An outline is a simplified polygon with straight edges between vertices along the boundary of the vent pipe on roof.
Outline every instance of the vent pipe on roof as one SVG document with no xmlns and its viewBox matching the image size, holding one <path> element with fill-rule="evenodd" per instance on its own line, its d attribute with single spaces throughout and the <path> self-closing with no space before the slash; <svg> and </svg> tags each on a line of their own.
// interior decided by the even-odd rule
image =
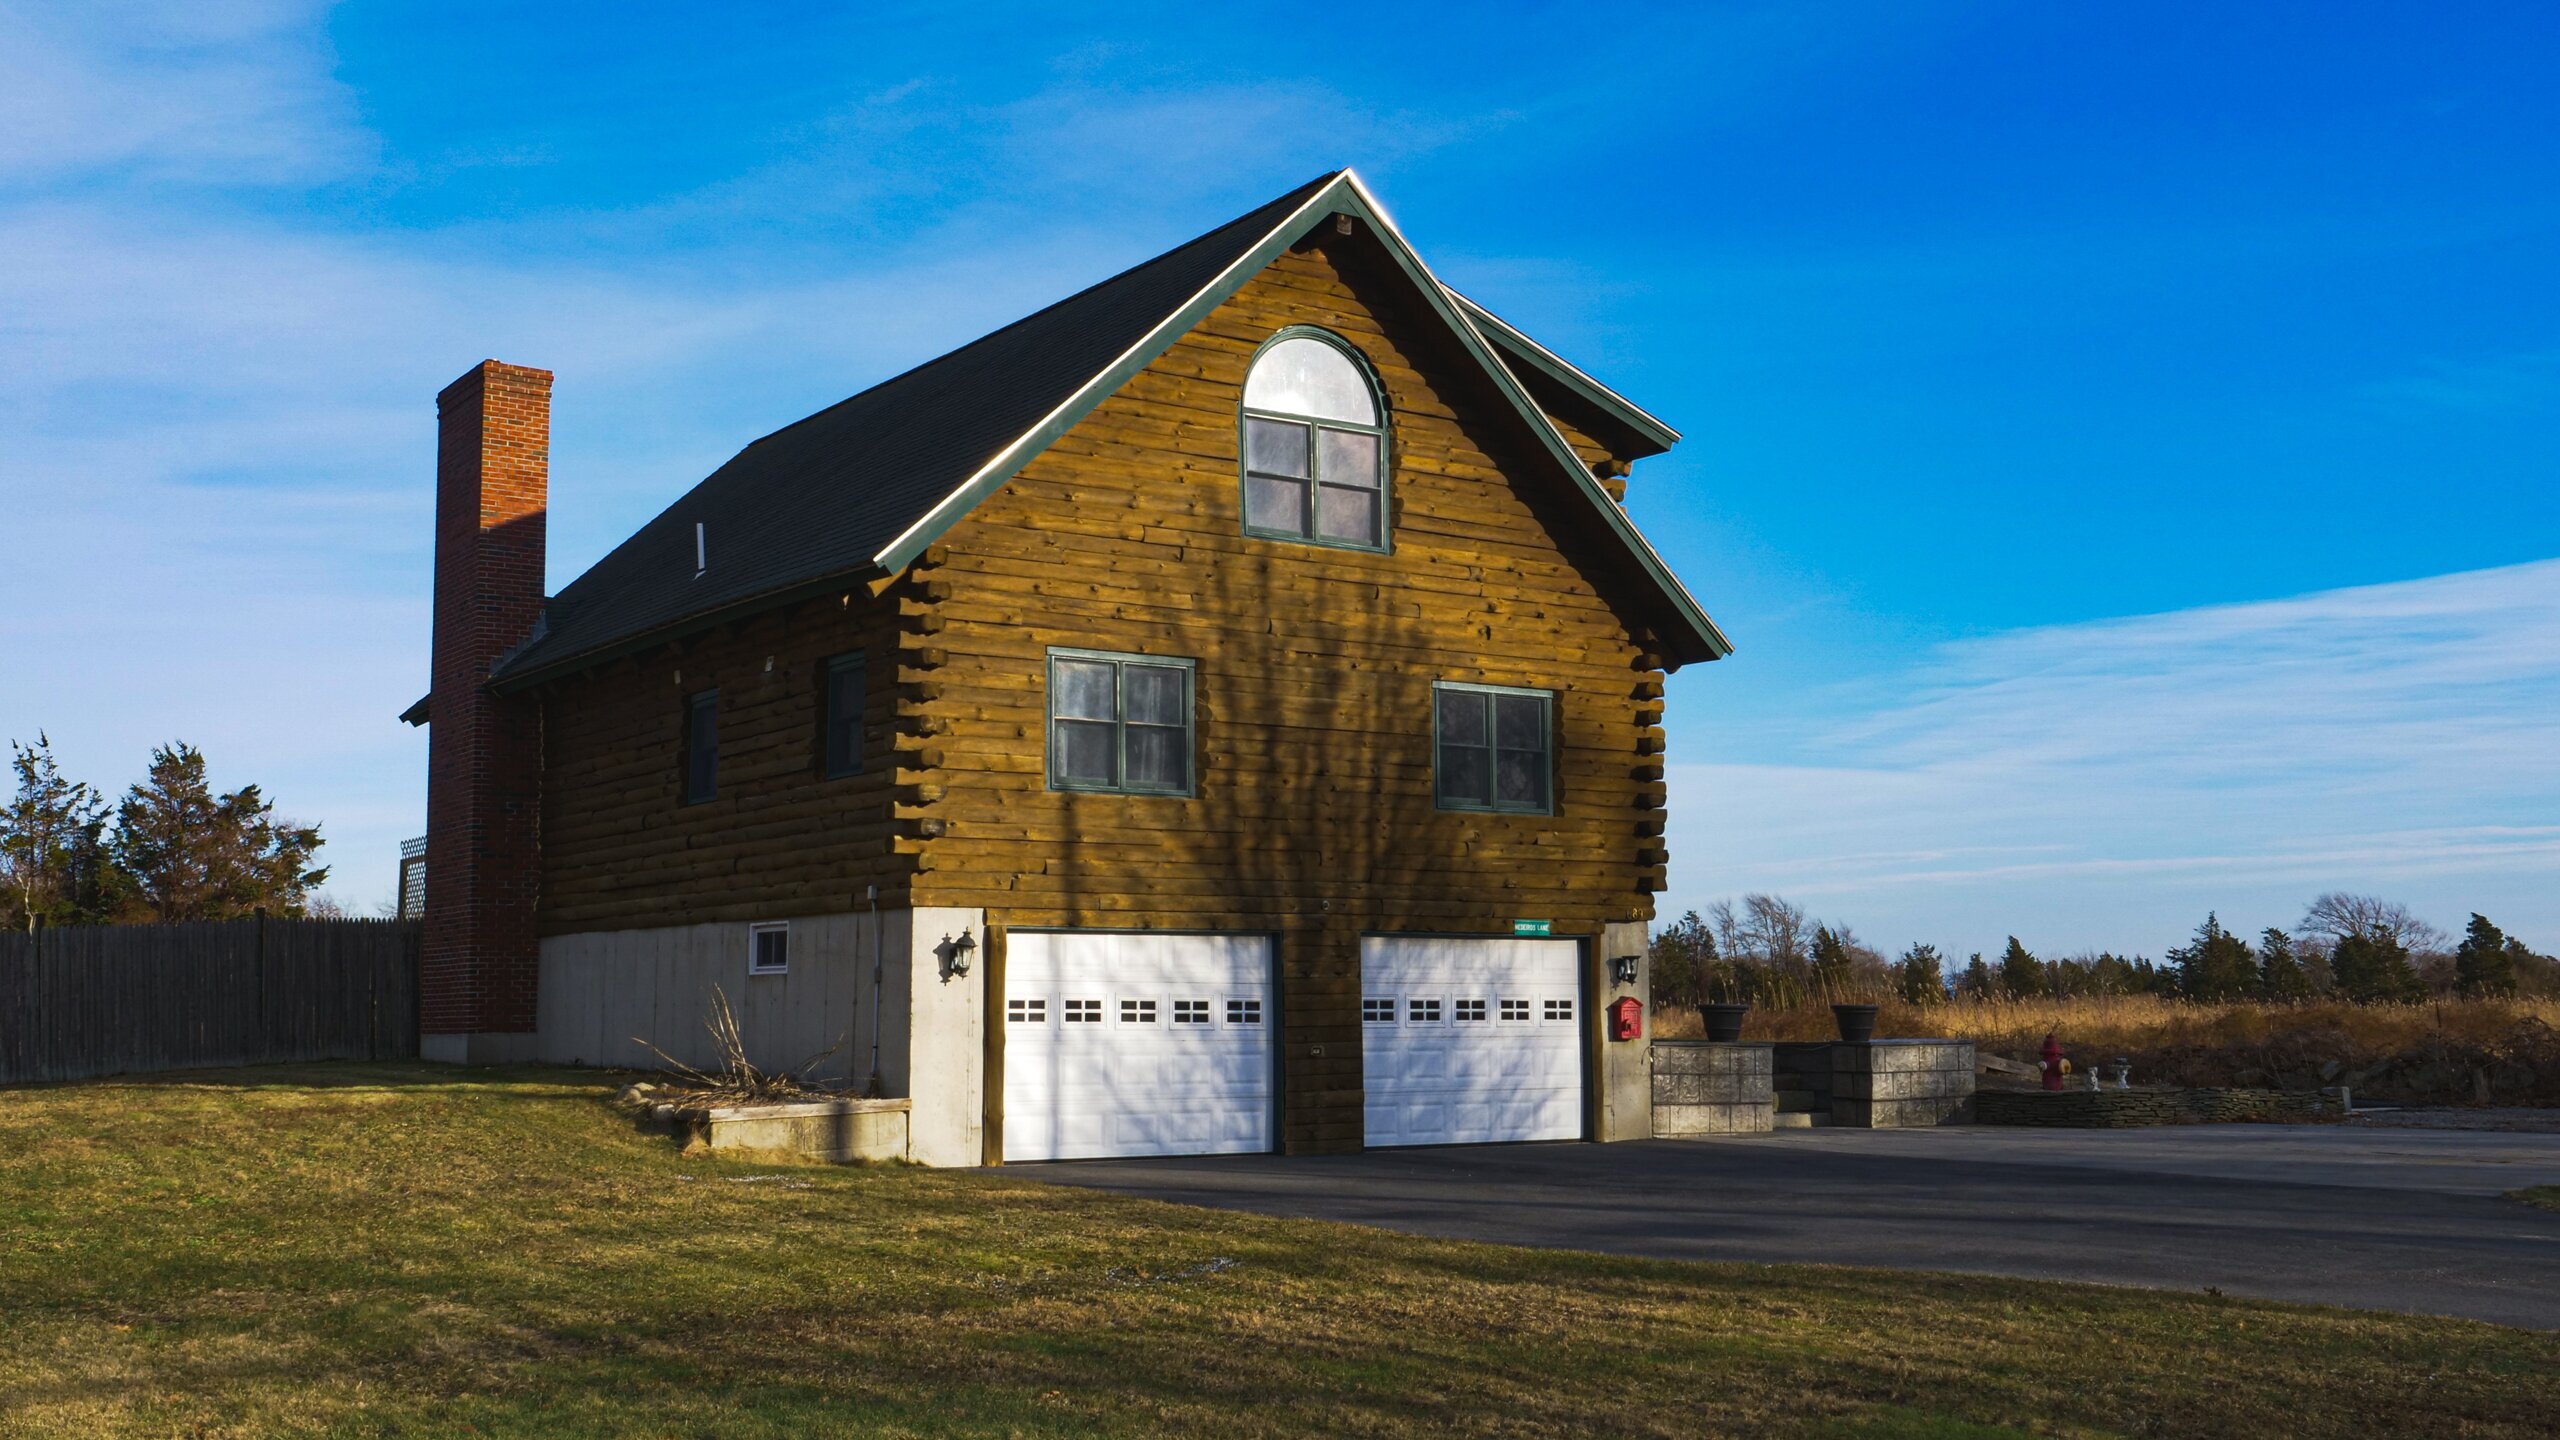
<svg viewBox="0 0 2560 1440">
<path fill-rule="evenodd" d="M 696 567 L 695 578 L 700 578 L 707 569 L 707 528 L 705 522 L 697 522 L 695 529 L 695 547 Z"/>
</svg>

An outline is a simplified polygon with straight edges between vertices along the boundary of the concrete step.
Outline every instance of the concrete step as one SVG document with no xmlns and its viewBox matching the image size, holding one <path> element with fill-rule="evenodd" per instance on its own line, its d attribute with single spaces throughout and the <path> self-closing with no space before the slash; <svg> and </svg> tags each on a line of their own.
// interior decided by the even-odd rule
<svg viewBox="0 0 2560 1440">
<path fill-rule="evenodd" d="M 1772 1121 L 1774 1129 L 1795 1129 L 1828 1128 L 1831 1124 L 1831 1117 L 1826 1113 L 1781 1110 L 1773 1115 Z"/>
<path fill-rule="evenodd" d="M 1781 1088 L 1773 1091 L 1774 1108 L 1779 1113 L 1822 1113 L 1828 1110 L 1828 1098 L 1810 1090 Z"/>
</svg>

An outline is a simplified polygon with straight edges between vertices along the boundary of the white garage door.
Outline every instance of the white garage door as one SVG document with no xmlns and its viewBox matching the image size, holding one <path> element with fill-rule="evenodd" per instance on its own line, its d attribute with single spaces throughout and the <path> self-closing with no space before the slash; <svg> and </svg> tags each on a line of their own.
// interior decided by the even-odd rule
<svg viewBox="0 0 2560 1440">
<path fill-rule="evenodd" d="M 1366 1144 L 1372 1146 L 1576 1139 L 1584 1133 L 1578 944 L 1570 941 L 1372 937 L 1363 943 L 1363 1042 Z"/>
<path fill-rule="evenodd" d="M 1274 1001 L 1268 940 L 1258 936 L 1015 932 L 1007 936 L 1004 981 L 1003 1158 L 1008 1161 L 1269 1151 L 1274 1148 Z"/>
</svg>

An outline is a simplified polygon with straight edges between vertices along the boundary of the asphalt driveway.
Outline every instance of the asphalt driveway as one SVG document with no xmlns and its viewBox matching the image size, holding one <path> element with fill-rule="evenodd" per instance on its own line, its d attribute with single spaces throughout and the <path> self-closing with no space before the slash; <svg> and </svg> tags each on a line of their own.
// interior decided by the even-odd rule
<svg viewBox="0 0 2560 1440">
<path fill-rule="evenodd" d="M 1015 1174 L 1171 1201 L 1366 1224 L 1436 1236 L 1685 1259 L 1840 1263 L 2134 1285 L 2469 1317 L 2534 1328 L 2560 1328 L 2560 1216 L 2499 1198 L 2519 1186 L 2560 1183 L 2560 1135 L 2229 1125 L 2118 1131 L 2042 1131 L 1981 1127 L 1904 1131 L 1814 1131 L 1729 1139 L 1411 1149 L 1332 1157 L 1267 1156 L 1073 1162 L 1013 1168 Z"/>
</svg>

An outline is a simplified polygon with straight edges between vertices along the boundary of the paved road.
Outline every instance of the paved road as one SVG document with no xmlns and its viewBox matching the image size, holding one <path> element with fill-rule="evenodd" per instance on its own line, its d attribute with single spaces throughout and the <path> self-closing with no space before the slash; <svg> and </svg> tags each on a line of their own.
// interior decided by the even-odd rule
<svg viewBox="0 0 2560 1440">
<path fill-rule="evenodd" d="M 2560 1183 L 2560 1136 L 2349 1128 L 2227 1125 L 2122 1131 L 2028 1131 L 1969 1126 L 1920 1131 L 1817 1131 L 1732 1139 L 1388 1150 L 1353 1156 L 1091 1161 L 1015 1167 L 1017 1175 L 1180 1202 L 1362 1223 L 1438 1236 L 1677 1258 L 1870 1265 L 2102 1282 L 2461 1316 L 2536 1328 L 2560 1328 L 2560 1216 L 2498 1198 L 2521 1185 Z"/>
</svg>

